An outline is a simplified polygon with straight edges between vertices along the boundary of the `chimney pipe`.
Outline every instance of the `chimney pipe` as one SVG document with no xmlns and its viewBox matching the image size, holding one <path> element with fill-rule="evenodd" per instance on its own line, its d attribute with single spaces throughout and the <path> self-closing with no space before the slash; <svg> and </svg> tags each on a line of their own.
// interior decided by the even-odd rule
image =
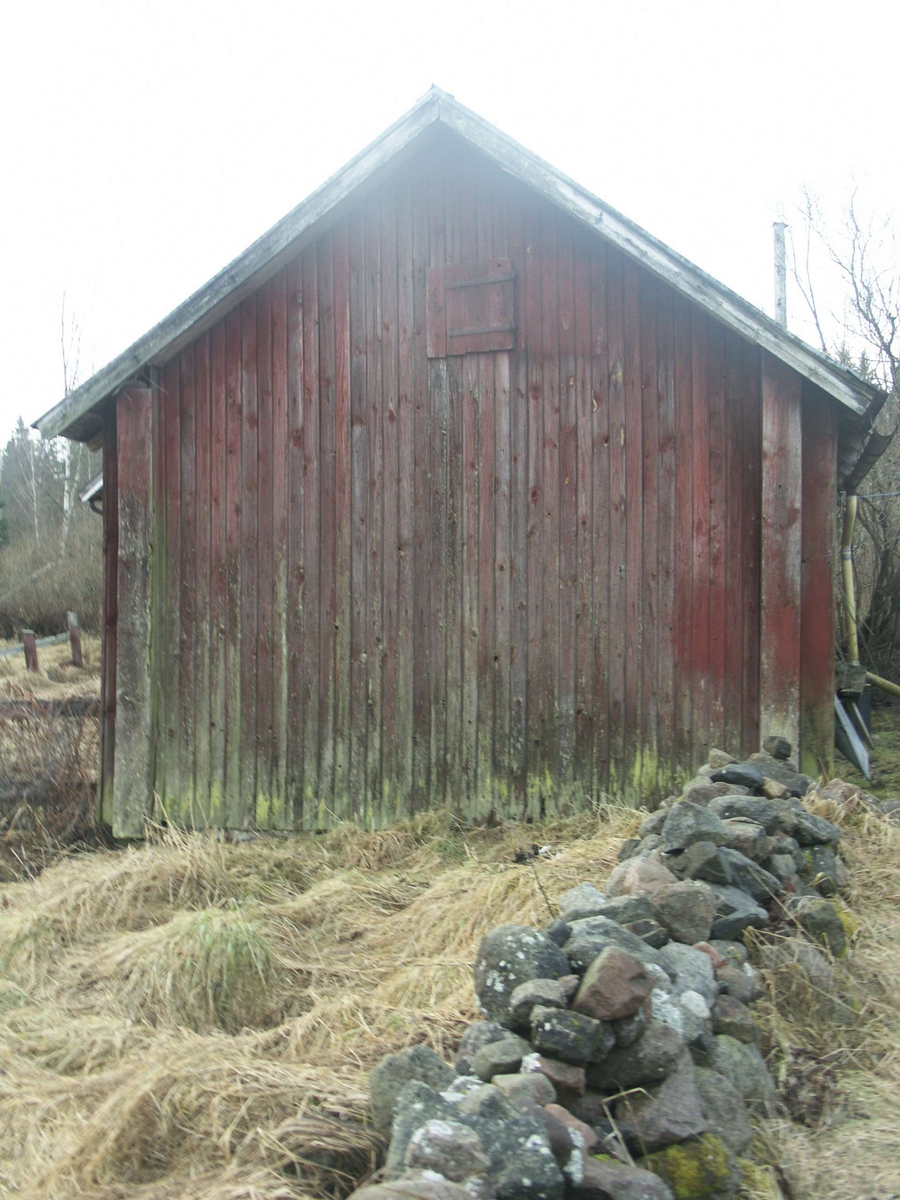
<svg viewBox="0 0 900 1200">
<path fill-rule="evenodd" d="M 786 268 L 785 234 L 786 222 L 777 221 L 773 223 L 774 247 L 775 299 L 775 319 L 782 327 L 787 328 Z"/>
</svg>

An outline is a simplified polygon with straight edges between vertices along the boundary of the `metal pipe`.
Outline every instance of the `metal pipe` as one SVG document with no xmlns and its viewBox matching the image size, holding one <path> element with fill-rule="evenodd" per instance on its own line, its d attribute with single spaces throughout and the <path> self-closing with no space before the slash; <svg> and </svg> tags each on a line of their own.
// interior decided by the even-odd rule
<svg viewBox="0 0 900 1200">
<path fill-rule="evenodd" d="M 853 572 L 852 541 L 857 512 L 857 494 L 851 493 L 846 496 L 841 542 L 841 557 L 842 577 L 844 597 L 846 636 L 850 665 L 859 666 L 859 657 L 857 613 Z"/>
<path fill-rule="evenodd" d="M 875 674 L 866 672 L 866 680 L 870 683 L 894 696 L 900 697 L 900 686 Z"/>
</svg>

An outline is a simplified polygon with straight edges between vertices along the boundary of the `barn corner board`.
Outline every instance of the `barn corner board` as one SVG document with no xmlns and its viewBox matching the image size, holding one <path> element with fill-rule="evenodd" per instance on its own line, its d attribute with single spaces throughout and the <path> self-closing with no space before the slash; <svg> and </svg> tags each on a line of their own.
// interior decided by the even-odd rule
<svg viewBox="0 0 900 1200">
<path fill-rule="evenodd" d="M 808 765 L 829 762 L 833 737 L 831 539 L 839 465 L 881 398 L 876 389 L 799 339 L 437 89 L 166 319 L 36 423 L 43 433 L 102 443 L 105 554 L 101 814 L 119 835 L 136 836 L 150 815 L 195 825 L 319 828 L 348 818 L 376 828 L 442 804 L 469 820 L 565 813 L 611 794 L 632 802 L 664 796 L 714 744 L 747 754 L 771 731 L 792 737 Z"/>
</svg>

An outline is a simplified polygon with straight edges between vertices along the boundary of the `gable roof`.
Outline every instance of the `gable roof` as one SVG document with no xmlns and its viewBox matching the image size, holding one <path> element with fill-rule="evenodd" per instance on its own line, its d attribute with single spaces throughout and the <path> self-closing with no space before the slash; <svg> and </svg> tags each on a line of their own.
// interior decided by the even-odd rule
<svg viewBox="0 0 900 1200">
<path fill-rule="evenodd" d="M 87 441 L 96 434 L 101 423 L 94 409 L 149 367 L 162 365 L 281 267 L 323 218 L 367 186 L 372 186 L 441 128 L 450 129 L 499 165 L 503 170 L 597 232 L 745 338 L 774 354 L 857 415 L 866 413 L 870 405 L 883 399 L 881 390 L 784 329 L 771 318 L 441 90 L 433 87 L 417 104 L 239 256 L 141 338 L 33 423 L 46 438 L 61 435 Z"/>
</svg>

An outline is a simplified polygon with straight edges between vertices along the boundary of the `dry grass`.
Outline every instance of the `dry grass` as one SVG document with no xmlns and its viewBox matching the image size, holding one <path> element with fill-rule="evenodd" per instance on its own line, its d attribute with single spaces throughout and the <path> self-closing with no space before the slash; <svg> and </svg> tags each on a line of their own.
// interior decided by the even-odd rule
<svg viewBox="0 0 900 1200">
<path fill-rule="evenodd" d="M 35 880 L 4 888 L 0 912 L 0 1197 L 107 1200 L 339 1200 L 376 1167 L 383 1146 L 367 1121 L 366 1074 L 382 1055 L 422 1041 L 451 1058 L 465 1023 L 475 1017 L 470 965 L 483 932 L 506 920 L 543 925 L 549 917 L 546 900 L 585 878 L 602 882 L 616 860 L 620 839 L 633 833 L 641 816 L 614 807 L 581 819 L 534 828 L 464 831 L 440 812 L 377 835 L 344 826 L 321 837 L 267 838 L 239 846 L 205 835 L 158 831 L 142 848 L 64 859 Z M 754 1200 L 883 1200 L 900 1195 L 900 1044 L 895 997 L 900 993 L 900 831 L 858 806 L 821 803 L 820 810 L 843 825 L 853 876 L 852 908 L 859 925 L 850 957 L 833 967 L 835 992 L 854 1008 L 827 1006 L 798 970 L 770 978 L 773 999 L 759 1006 L 771 1062 L 784 1088 L 811 1117 L 806 1125 L 780 1118 L 761 1127 L 743 1195 Z M 560 857 L 513 865 L 523 840 L 552 844 Z"/>
<path fill-rule="evenodd" d="M 383 1145 L 368 1123 L 366 1075 L 382 1054 L 424 1041 L 449 1058 L 474 1010 L 470 970 L 477 942 L 486 930 L 504 919 L 543 924 L 549 917 L 536 874 L 551 897 L 584 877 L 602 879 L 614 863 L 620 839 L 633 831 L 639 818 L 630 810 L 608 811 L 527 831 L 527 839 L 558 846 L 562 856 L 530 866 L 511 862 L 522 841 L 513 827 L 465 832 L 441 813 L 378 835 L 342 827 L 322 837 L 266 838 L 239 846 L 204 835 L 160 831 L 140 849 L 105 851 L 61 861 L 36 879 L 4 888 L 0 908 L 0 1196 L 63 1200 L 76 1195 L 92 1200 L 288 1200 L 341 1198 L 376 1167 Z"/>
<path fill-rule="evenodd" d="M 71 662 L 71 650 L 68 641 L 51 646 L 38 647 L 38 662 L 40 670 L 37 674 L 26 672 L 23 654 L 18 653 L 0 658 L 0 699 L 13 697 L 20 688 L 24 687 L 38 699 L 58 699 L 66 697 L 84 697 L 99 696 L 100 676 L 101 641 L 98 636 L 82 633 L 83 668 L 74 667 Z M 0 639 L 0 649 L 21 648 L 21 641 Z"/>
</svg>

